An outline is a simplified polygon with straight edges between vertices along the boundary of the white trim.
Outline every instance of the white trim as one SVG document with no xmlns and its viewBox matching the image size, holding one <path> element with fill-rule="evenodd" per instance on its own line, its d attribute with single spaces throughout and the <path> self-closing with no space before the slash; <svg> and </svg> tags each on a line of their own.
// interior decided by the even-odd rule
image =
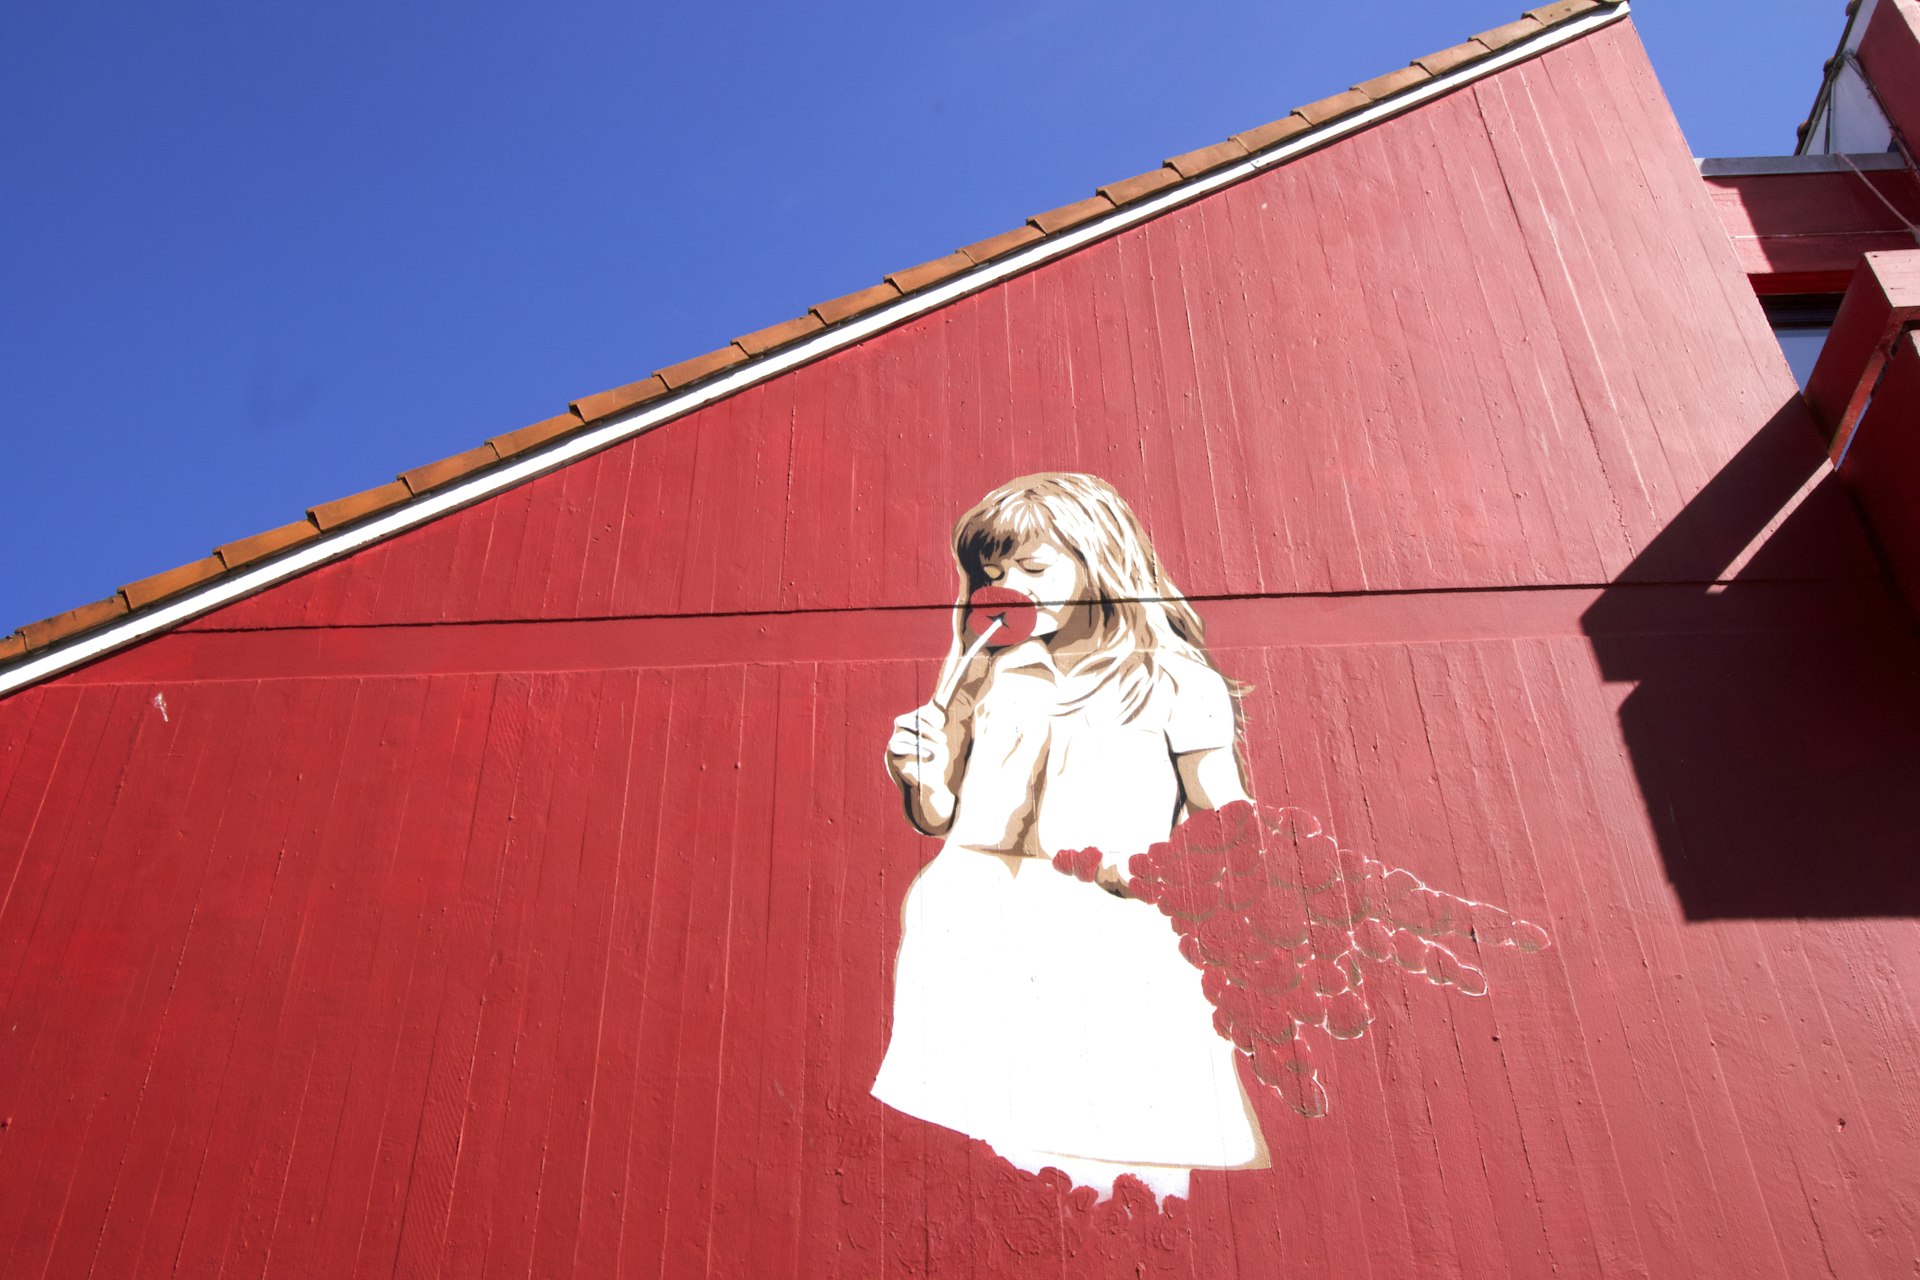
<svg viewBox="0 0 1920 1280">
<path fill-rule="evenodd" d="M 906 322 L 956 300 L 1182 206 L 1625 17 L 1630 5 L 1624 1 L 1546 30 L 1463 67 L 1422 82 L 1363 109 L 1304 132 L 1282 144 L 1065 231 L 843 323 L 793 345 L 753 359 L 687 391 L 655 400 L 627 415 L 579 431 L 552 445 L 411 501 L 384 514 L 318 538 L 272 560 L 231 572 L 206 585 L 42 652 L 0 672 L 0 697 L 487 497 Z"/>
<path fill-rule="evenodd" d="M 1875 12 L 1879 0 L 1862 0 L 1848 9 L 1847 20 L 1835 55 L 1825 65 L 1822 80 L 1796 148 L 1796 154 L 1859 151 L 1864 137 L 1877 150 L 1887 147 L 1891 134 L 1884 115 L 1855 57 Z M 1846 108 L 1845 138 L 1834 138 L 1835 90 L 1845 86 L 1852 101 Z"/>
</svg>

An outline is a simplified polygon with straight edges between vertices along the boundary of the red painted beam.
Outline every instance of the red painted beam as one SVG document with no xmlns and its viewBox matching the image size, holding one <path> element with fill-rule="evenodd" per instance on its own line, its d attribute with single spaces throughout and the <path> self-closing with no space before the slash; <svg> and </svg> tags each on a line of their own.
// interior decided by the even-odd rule
<svg viewBox="0 0 1920 1280">
<path fill-rule="evenodd" d="M 1908 606 L 1920 609 L 1920 334 L 1910 330 L 1900 335 L 1841 467 L 1841 474 L 1852 485 Z"/>
<path fill-rule="evenodd" d="M 1896 135 L 1906 143 L 1909 153 L 1920 140 L 1920 0 L 1883 0 L 1876 8 L 1855 55 Z"/>
<path fill-rule="evenodd" d="M 1908 326 L 1920 321 L 1920 249 L 1867 253 L 1857 269 L 1843 299 L 1833 327 L 1808 380 L 1805 397 L 1829 442 L 1830 457 L 1843 458 L 1855 427 L 1897 337 Z"/>
<path fill-rule="evenodd" d="M 1920 223 L 1920 178 L 1907 169 L 1892 170 L 1711 174 L 1704 179 L 1710 198 L 1739 255 L 1742 266 L 1757 294 L 1768 295 L 1843 292 L 1865 253 L 1914 247 L 1909 222 Z"/>
</svg>

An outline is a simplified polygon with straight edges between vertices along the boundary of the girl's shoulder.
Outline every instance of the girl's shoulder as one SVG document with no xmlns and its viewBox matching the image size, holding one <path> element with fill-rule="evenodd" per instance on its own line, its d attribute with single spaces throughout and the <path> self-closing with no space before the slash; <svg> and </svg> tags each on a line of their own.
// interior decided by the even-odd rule
<svg viewBox="0 0 1920 1280">
<path fill-rule="evenodd" d="M 1210 700 L 1218 698 L 1231 698 L 1231 687 L 1225 676 L 1201 658 L 1176 651 L 1163 651 L 1157 661 L 1160 687 L 1175 700 Z"/>
<path fill-rule="evenodd" d="M 1215 683 L 1226 686 L 1225 677 L 1201 657 L 1173 648 L 1162 648 L 1157 657 L 1158 664 L 1165 677 L 1177 686 L 1183 683 L 1189 686 L 1205 685 Z"/>
<path fill-rule="evenodd" d="M 1165 719 L 1165 732 L 1173 754 L 1231 746 L 1237 737 L 1232 691 L 1225 677 L 1204 661 L 1186 654 L 1168 653 L 1161 657 L 1159 686 L 1155 695 Z"/>
</svg>

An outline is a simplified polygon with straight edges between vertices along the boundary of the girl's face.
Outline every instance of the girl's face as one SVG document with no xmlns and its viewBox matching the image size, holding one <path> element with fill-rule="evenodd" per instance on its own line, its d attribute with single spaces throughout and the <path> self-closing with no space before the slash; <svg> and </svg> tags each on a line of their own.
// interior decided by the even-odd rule
<svg viewBox="0 0 1920 1280">
<path fill-rule="evenodd" d="M 1037 538 L 1015 547 L 1006 556 L 981 566 L 987 583 L 1023 592 L 1037 602 L 1035 636 L 1049 636 L 1066 629 L 1084 607 L 1085 574 L 1077 557 L 1048 539 Z"/>
</svg>

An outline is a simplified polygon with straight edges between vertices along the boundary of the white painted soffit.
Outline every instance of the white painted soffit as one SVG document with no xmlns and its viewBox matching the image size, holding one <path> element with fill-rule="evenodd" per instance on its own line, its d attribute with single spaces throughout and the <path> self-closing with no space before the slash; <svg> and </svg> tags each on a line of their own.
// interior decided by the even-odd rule
<svg viewBox="0 0 1920 1280">
<path fill-rule="evenodd" d="M 798 342 L 737 365 L 722 375 L 574 433 L 548 446 L 426 495 L 383 514 L 311 540 L 277 558 L 237 570 L 196 589 L 136 611 L 121 620 L 27 656 L 0 673 L 0 697 L 46 679 L 498 493 L 885 331 L 1102 239 L 1145 222 L 1625 18 L 1631 5 L 1621 0 L 1512 44 L 1478 61 L 1420 83 L 1364 109 L 1314 127 L 1274 147 L 1067 230 Z"/>
<path fill-rule="evenodd" d="M 1862 0 L 1849 14 L 1837 51 L 1827 64 L 1820 87 L 1796 151 L 1801 154 L 1831 154 L 1883 152 L 1891 149 L 1892 130 L 1870 84 L 1859 66 L 1857 52 L 1880 0 Z"/>
</svg>

